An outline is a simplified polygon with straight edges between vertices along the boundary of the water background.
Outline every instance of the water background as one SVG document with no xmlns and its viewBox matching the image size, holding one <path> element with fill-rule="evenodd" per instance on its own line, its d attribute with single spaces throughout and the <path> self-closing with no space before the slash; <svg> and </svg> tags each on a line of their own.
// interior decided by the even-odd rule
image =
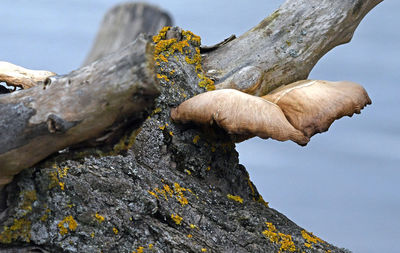
<svg viewBox="0 0 400 253">
<path fill-rule="evenodd" d="M 272 208 L 279 210 L 299 225 L 332 243 L 356 252 L 378 252 L 399 253 L 400 227 L 400 112 L 399 60 L 400 54 L 400 15 L 400 1 L 390 1 L 386 0 L 370 12 L 364 19 L 357 30 L 351 43 L 336 48 L 323 57 L 311 73 L 310 78 L 330 80 L 350 80 L 363 84 L 373 101 L 361 114 L 335 122 L 328 132 L 313 137 L 308 146 L 303 148 L 293 143 L 283 143 L 271 140 L 253 139 L 237 145 L 241 162 L 249 171 L 252 180 Z M 35 0 L 1 0 L 0 5 L 0 59 L 29 68 L 51 70 L 63 75 L 79 67 L 89 51 L 102 18 L 107 9 L 120 1 L 112 0 Z M 172 14 L 176 24 L 201 36 L 203 44 L 214 44 L 233 34 L 240 35 L 255 25 L 280 5 L 283 1 L 272 0 L 234 1 L 230 0 L 174 1 L 151 0 Z"/>
</svg>

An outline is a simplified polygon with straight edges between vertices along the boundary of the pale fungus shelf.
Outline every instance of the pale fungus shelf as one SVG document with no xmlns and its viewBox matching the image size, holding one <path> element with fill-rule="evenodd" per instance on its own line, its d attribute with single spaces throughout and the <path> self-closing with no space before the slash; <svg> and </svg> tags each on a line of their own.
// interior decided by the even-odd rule
<svg viewBox="0 0 400 253">
<path fill-rule="evenodd" d="M 233 136 L 236 141 L 241 141 L 256 136 L 266 139 L 270 138 L 281 141 L 291 140 L 302 146 L 306 145 L 311 137 L 317 133 L 325 132 L 335 120 L 345 116 L 351 116 L 355 113 L 359 113 L 366 105 L 371 104 L 371 100 L 363 87 L 358 84 L 350 82 L 332 82 L 317 80 L 303 80 L 279 88 L 262 97 L 253 96 L 234 89 L 222 89 L 203 93 L 185 101 L 176 108 L 171 109 L 171 118 L 178 123 L 187 123 L 192 122 L 203 125 L 217 125 Z"/>
</svg>

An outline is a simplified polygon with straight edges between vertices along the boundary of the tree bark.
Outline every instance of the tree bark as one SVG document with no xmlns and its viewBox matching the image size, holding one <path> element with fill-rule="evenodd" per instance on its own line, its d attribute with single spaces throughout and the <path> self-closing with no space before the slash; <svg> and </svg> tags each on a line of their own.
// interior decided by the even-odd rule
<svg viewBox="0 0 400 253">
<path fill-rule="evenodd" d="M 111 151 L 103 147 L 70 149 L 54 155 L 18 175 L 6 188 L 6 208 L 0 215 L 0 252 L 13 249 L 17 252 L 140 252 L 347 252 L 328 243 L 301 228 L 277 211 L 269 207 L 250 180 L 246 169 L 239 164 L 237 152 L 227 133 L 218 128 L 205 128 L 193 125 L 174 124 L 170 117 L 170 110 L 189 98 L 213 88 L 211 80 L 205 75 L 203 68 L 207 68 L 208 75 L 217 80 L 217 88 L 234 83 L 239 89 L 260 95 L 279 85 L 305 77 L 320 57 L 335 45 L 346 42 L 362 18 L 378 1 L 287 1 L 277 12 L 241 37 L 204 51 L 205 61 L 201 66 L 200 45 L 198 38 L 190 32 L 173 28 L 154 38 L 153 68 L 149 66 L 148 42 L 142 36 L 128 47 L 66 76 L 56 78 L 44 91 L 42 86 L 16 93 L 0 96 L 1 106 L 18 105 L 27 112 L 19 114 L 12 108 L 5 110 L 9 120 L 5 125 L 13 125 L 13 120 L 25 122 L 23 126 L 15 125 L 17 129 L 33 127 L 26 122 L 40 123 L 40 131 L 30 131 L 35 136 L 63 136 L 79 126 L 86 126 L 65 143 L 72 145 L 88 139 L 101 140 L 108 137 L 104 131 L 119 122 L 139 122 L 153 101 L 154 109 L 139 128 L 134 124 L 123 124 L 124 135 Z M 43 144 L 49 147 L 57 147 L 59 140 L 52 137 Z M 36 106 L 30 111 L 33 102 L 26 99 L 36 94 Z M 67 108 L 71 106 L 77 118 L 70 118 Z M 0 130 L 1 135 L 13 131 L 11 127 Z M 156 82 L 161 95 L 154 99 Z M 100 110 L 104 104 L 111 106 L 112 110 Z M 20 142 L 31 142 L 36 139 L 23 138 Z M 14 152 L 10 145 L 5 153 Z M 149 94 L 143 98 L 138 97 L 140 93 Z M 152 68 L 157 78 L 157 82 L 153 79 Z M 286 27 L 296 32 L 288 33 Z M 96 122 L 104 122 L 102 128 Z M 40 151 L 34 154 L 44 157 Z M 84 96 L 91 97 L 88 103 Z M 53 90 L 52 97 L 46 95 Z M 294 37 L 288 40 L 291 33 Z"/>
</svg>

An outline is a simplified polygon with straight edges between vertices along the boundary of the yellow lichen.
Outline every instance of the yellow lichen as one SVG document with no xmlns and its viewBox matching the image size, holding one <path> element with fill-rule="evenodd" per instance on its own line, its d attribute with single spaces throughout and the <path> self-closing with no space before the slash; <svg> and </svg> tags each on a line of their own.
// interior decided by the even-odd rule
<svg viewBox="0 0 400 253">
<path fill-rule="evenodd" d="M 136 253 L 143 253 L 144 247 L 141 246 L 137 248 Z"/>
<path fill-rule="evenodd" d="M 114 150 L 107 155 L 115 155 L 128 150 L 132 147 L 136 139 L 137 135 L 141 132 L 142 128 L 138 128 L 140 129 L 133 130 L 130 135 L 124 135 L 116 145 L 114 145 L 113 149 Z"/>
<path fill-rule="evenodd" d="M 172 136 L 174 135 L 172 131 L 169 131 L 169 135 Z"/>
<path fill-rule="evenodd" d="M 171 219 L 178 225 L 180 225 L 183 219 L 182 217 L 177 214 L 171 214 Z"/>
<path fill-rule="evenodd" d="M 7 243 L 7 244 L 18 239 L 22 240 L 26 242 L 30 242 L 30 237 L 31 221 L 25 218 L 21 218 L 23 219 L 14 219 L 13 223 L 10 227 L 6 226 L 5 225 L 3 231 L 0 235 L 0 243 Z"/>
<path fill-rule="evenodd" d="M 279 253 L 286 251 L 294 252 L 296 249 L 295 245 L 292 239 L 291 235 L 284 234 L 277 231 L 276 227 L 271 223 L 266 221 L 267 229 L 262 232 L 263 235 L 271 241 L 269 242 L 280 245 L 280 248 L 278 252 Z"/>
<path fill-rule="evenodd" d="M 208 91 L 215 90 L 214 81 L 204 75 L 204 71 L 201 64 L 202 60 L 200 52 L 201 38 L 190 31 L 182 31 L 182 40 L 178 41 L 174 38 L 170 39 L 166 39 L 166 34 L 170 27 L 165 27 L 160 30 L 159 34 L 153 37 L 153 41 L 156 45 L 154 51 L 154 61 L 157 66 L 161 66 L 161 62 L 168 62 L 168 57 L 174 55 L 177 62 L 180 58 L 173 54 L 178 51 L 180 54 L 185 56 L 185 60 L 187 63 L 195 66 L 195 70 L 200 80 L 198 85 L 204 88 Z M 163 74 L 157 74 L 158 79 L 163 79 L 168 82 L 170 81 L 167 75 Z M 159 69 L 167 74 L 171 75 L 175 72 L 174 70 L 167 72 L 164 71 L 164 67 Z M 195 51 L 194 53 L 189 49 L 191 45 L 195 47 Z"/>
<path fill-rule="evenodd" d="M 183 170 L 189 175 L 191 175 L 191 171 L 187 169 Z"/>
<path fill-rule="evenodd" d="M 233 200 L 242 204 L 243 203 L 243 199 L 239 196 L 236 196 L 229 194 L 227 195 L 228 199 Z"/>
<path fill-rule="evenodd" d="M 95 237 L 95 233 L 93 232 L 90 234 L 91 238 L 94 238 Z"/>
<path fill-rule="evenodd" d="M 201 136 L 197 135 L 193 138 L 193 143 L 196 144 L 197 144 L 197 143 L 200 139 L 200 137 Z"/>
<path fill-rule="evenodd" d="M 188 238 L 192 238 L 192 235 L 190 234 L 187 235 Z"/>
<path fill-rule="evenodd" d="M 153 244 L 149 244 L 148 247 L 150 249 L 152 249 L 153 248 Z"/>
<path fill-rule="evenodd" d="M 197 228 L 197 226 L 193 224 L 190 224 L 190 228 L 193 229 Z"/>
<path fill-rule="evenodd" d="M 311 248 L 313 244 L 319 243 L 324 243 L 324 241 L 318 237 L 314 235 L 310 232 L 305 231 L 307 230 L 303 230 L 301 231 L 302 237 L 307 241 L 304 244 L 306 247 Z"/>
<path fill-rule="evenodd" d="M 184 196 L 183 192 L 188 190 L 184 188 L 179 185 L 178 183 L 174 183 L 174 190 L 176 197 L 176 198 L 182 206 L 186 206 L 184 205 L 188 204 L 188 199 Z"/>
<path fill-rule="evenodd" d="M 96 220 L 100 223 L 101 223 L 106 219 L 104 217 L 96 212 L 95 216 Z"/>
<path fill-rule="evenodd" d="M 157 198 L 158 200 L 158 195 L 155 193 L 149 190 L 148 189 L 148 193 Z"/>
<path fill-rule="evenodd" d="M 44 222 L 45 221 L 48 219 L 48 216 L 51 211 L 48 207 L 47 209 L 46 207 L 45 214 L 39 219 Z"/>
<path fill-rule="evenodd" d="M 119 232 L 117 228 L 116 227 L 112 227 L 114 228 L 112 229 L 115 235 L 117 235 Z"/>
<path fill-rule="evenodd" d="M 269 208 L 269 202 L 266 202 L 260 194 L 259 197 L 258 202 L 262 204 L 266 207 Z"/>
<path fill-rule="evenodd" d="M 207 252 L 207 249 L 206 248 L 202 248 L 201 251 L 203 252 Z"/>
<path fill-rule="evenodd" d="M 71 231 L 75 231 L 78 225 L 78 224 L 74 219 L 72 216 L 68 216 L 63 219 L 63 220 L 58 223 L 59 231 L 60 234 L 63 235 L 67 234 L 69 229 L 70 232 Z"/>
</svg>

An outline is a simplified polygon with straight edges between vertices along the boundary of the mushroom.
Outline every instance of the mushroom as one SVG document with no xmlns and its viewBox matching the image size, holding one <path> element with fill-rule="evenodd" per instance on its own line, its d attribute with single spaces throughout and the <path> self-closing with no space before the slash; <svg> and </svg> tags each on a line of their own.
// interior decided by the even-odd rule
<svg viewBox="0 0 400 253">
<path fill-rule="evenodd" d="M 294 128 L 288 121 L 280 108 L 275 104 L 262 98 L 254 96 L 232 89 L 223 89 L 206 92 L 193 97 L 179 105 L 178 107 L 171 110 L 171 117 L 175 122 L 182 123 L 192 122 L 203 125 L 215 123 L 230 134 L 242 136 L 246 138 L 251 137 L 258 136 L 264 139 L 270 138 L 281 141 L 291 140 L 301 145 L 306 145 L 310 139 L 302 134 L 302 132 Z"/>
<path fill-rule="evenodd" d="M 253 96 L 234 89 L 222 89 L 203 93 L 187 100 L 171 111 L 171 119 L 178 123 L 185 123 L 192 122 L 203 125 L 215 123 L 232 135 L 239 135 L 240 140 L 258 136 L 264 139 L 270 138 L 281 141 L 291 140 L 302 146 L 306 145 L 314 134 L 327 131 L 333 121 L 347 115 L 351 116 L 355 113 L 359 113 L 371 101 L 363 87 L 355 83 L 349 82 L 333 82 L 313 80 L 303 80 L 281 87 L 262 97 Z"/>
<path fill-rule="evenodd" d="M 261 97 L 278 105 L 282 110 L 289 122 L 297 129 L 303 132 L 306 137 L 311 137 L 317 133 L 321 133 L 327 131 L 332 123 L 336 120 L 344 116 L 351 116 L 355 113 L 359 114 L 366 105 L 371 104 L 371 100 L 363 87 L 356 83 L 345 81 L 337 82 L 333 82 L 318 80 L 303 80 L 275 89 L 268 95 Z"/>
<path fill-rule="evenodd" d="M 39 70 L 32 70 L 21 67 L 4 61 L 0 61 L 0 82 L 6 82 L 8 86 L 20 87 L 24 89 L 30 88 L 40 83 L 44 83 L 44 82 L 48 77 L 56 75 L 55 73 L 49 71 Z"/>
</svg>

